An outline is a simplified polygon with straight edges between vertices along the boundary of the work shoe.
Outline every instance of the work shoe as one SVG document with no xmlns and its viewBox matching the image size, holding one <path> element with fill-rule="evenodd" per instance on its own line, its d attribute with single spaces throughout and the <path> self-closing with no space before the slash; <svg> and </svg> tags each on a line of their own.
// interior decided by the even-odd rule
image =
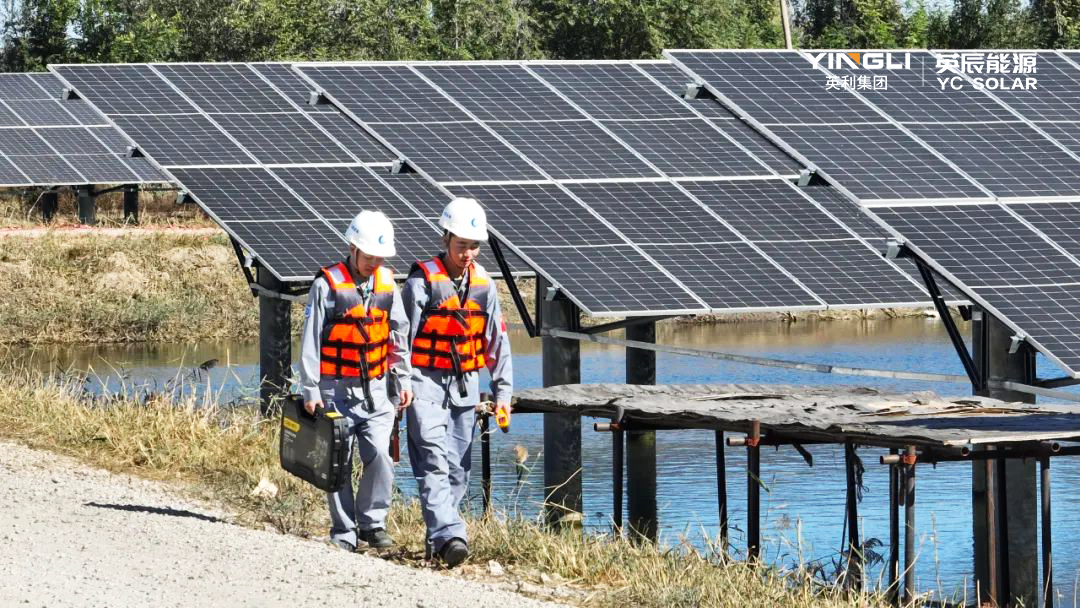
<svg viewBox="0 0 1080 608">
<path fill-rule="evenodd" d="M 331 539 L 330 543 L 335 546 L 339 548 L 348 552 L 356 552 L 356 547 L 352 544 L 344 540 L 338 539 Z"/>
<path fill-rule="evenodd" d="M 377 528 L 370 530 L 358 530 L 358 539 L 363 542 L 367 543 L 369 547 L 377 549 L 382 549 L 391 547 L 395 544 L 393 540 L 383 528 Z"/>
<path fill-rule="evenodd" d="M 459 538 L 453 538 L 445 543 L 439 552 L 440 559 L 450 568 L 455 567 L 461 563 L 467 558 L 469 554 L 466 542 Z"/>
</svg>

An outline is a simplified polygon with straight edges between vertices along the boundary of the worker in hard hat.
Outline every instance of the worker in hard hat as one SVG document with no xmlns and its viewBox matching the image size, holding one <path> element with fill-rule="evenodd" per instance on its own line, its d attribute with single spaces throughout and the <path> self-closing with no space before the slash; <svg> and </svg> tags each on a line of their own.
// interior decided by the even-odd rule
<svg viewBox="0 0 1080 608">
<path fill-rule="evenodd" d="M 398 408 L 408 407 L 412 401 L 411 370 L 408 358 L 409 322 L 392 271 L 382 264 L 385 258 L 395 256 L 394 231 L 389 219 L 380 212 L 362 211 L 354 218 L 346 232 L 350 253 L 346 260 L 319 270 L 310 289 L 302 338 L 300 372 L 302 394 L 308 414 L 325 405 L 350 420 L 348 471 L 345 478 L 350 479 L 355 444 L 364 468 L 358 490 L 354 496 L 351 482 L 327 496 L 331 518 L 330 539 L 335 545 L 354 551 L 360 542 L 378 550 L 394 545 L 384 526 L 392 495 L 393 465 L 389 451 L 390 439 Z M 390 398 L 396 392 L 397 406 Z"/>
<path fill-rule="evenodd" d="M 471 465 L 471 450 L 479 393 L 479 377 L 481 368 L 490 370 L 491 390 L 500 418 L 509 417 L 512 377 L 510 341 L 503 321 L 494 282 L 476 260 L 482 243 L 488 239 L 485 213 L 475 199 L 456 198 L 447 205 L 440 219 L 444 251 L 433 258 L 414 264 L 402 292 L 409 321 L 415 400 L 407 413 L 409 460 L 418 483 L 422 510 L 427 530 L 428 555 L 438 556 L 447 566 L 454 567 L 468 557 L 467 532 L 458 508 L 467 490 Z"/>
</svg>

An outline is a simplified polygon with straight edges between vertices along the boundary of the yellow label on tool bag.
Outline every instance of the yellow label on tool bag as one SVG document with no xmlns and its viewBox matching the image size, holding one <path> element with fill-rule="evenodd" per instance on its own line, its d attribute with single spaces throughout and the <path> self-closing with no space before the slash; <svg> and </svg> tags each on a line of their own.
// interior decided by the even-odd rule
<svg viewBox="0 0 1080 608">
<path fill-rule="evenodd" d="M 285 428 L 293 432 L 299 432 L 300 428 L 299 423 L 287 417 L 283 417 L 283 421 L 282 423 Z"/>
<path fill-rule="evenodd" d="M 329 411 L 325 413 L 325 416 L 332 419 L 341 417 L 341 416 L 338 412 L 334 411 Z"/>
</svg>

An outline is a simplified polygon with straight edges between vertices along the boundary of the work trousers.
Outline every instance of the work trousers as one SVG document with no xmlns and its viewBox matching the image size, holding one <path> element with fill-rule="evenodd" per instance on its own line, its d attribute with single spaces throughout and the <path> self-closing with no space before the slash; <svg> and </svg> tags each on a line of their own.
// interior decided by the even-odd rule
<svg viewBox="0 0 1080 608">
<path fill-rule="evenodd" d="M 417 481 L 424 520 L 427 528 L 427 541 L 437 553 L 449 539 L 458 538 L 467 541 L 467 531 L 459 509 L 468 487 L 471 464 L 471 451 L 476 415 L 475 406 L 449 406 L 420 399 L 407 409 L 408 451 L 413 473 Z"/>
</svg>

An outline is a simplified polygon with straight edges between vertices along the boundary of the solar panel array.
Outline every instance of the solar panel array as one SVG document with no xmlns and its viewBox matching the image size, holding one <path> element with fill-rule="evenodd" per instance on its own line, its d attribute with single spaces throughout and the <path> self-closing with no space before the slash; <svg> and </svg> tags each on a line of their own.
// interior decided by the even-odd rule
<svg viewBox="0 0 1080 608">
<path fill-rule="evenodd" d="M 828 180 L 864 203 L 867 211 L 976 303 L 990 311 L 1075 376 L 1080 374 L 1080 237 L 1080 144 L 1080 100 L 1080 55 L 1040 51 L 1034 73 L 1007 76 L 1037 77 L 1037 87 L 994 90 L 976 87 L 972 77 L 948 68 L 941 53 L 911 52 L 911 69 L 887 71 L 888 88 L 844 86 L 841 81 L 868 73 L 855 68 L 835 69 L 813 66 L 808 52 L 718 52 L 672 51 L 667 55 L 710 89 L 730 110 L 759 125 L 776 142 L 819 168 Z M 955 79 L 960 88 L 946 87 L 939 78 Z M 1006 62 L 1017 62 L 1016 54 L 1007 54 Z"/>
<path fill-rule="evenodd" d="M 167 181 L 165 177 L 144 159 L 127 157 L 126 143 L 118 132 L 82 99 L 61 99 L 62 83 L 50 73 L 0 73 L 0 187 L 106 184 L 130 184 Z"/>
<path fill-rule="evenodd" d="M 675 93 L 685 85 L 667 62 L 500 62 L 416 63 L 298 64 L 297 69 L 339 107 L 424 174 L 456 194 L 472 196 L 483 202 L 496 229 L 512 247 L 587 311 L 599 315 L 905 305 L 928 301 L 920 286 L 791 182 L 800 166 L 716 103 L 686 102 Z M 802 229 L 785 231 L 782 225 L 806 222 Z"/>
<path fill-rule="evenodd" d="M 412 203 L 440 207 L 448 197 L 443 192 L 417 184 L 424 180 L 416 174 L 389 174 L 392 157 L 388 151 L 330 106 L 306 106 L 306 84 L 285 64 L 146 64 L 142 65 L 60 65 L 51 68 L 81 96 L 90 101 L 127 135 L 128 142 L 156 163 L 174 181 L 181 185 L 226 231 L 282 281 L 310 281 L 317 269 L 340 258 L 347 249 L 343 234 L 353 216 L 361 209 L 383 209 L 396 226 L 399 262 L 388 262 L 403 273 L 411 261 L 425 257 L 436 245 L 438 230 Z"/>
</svg>

